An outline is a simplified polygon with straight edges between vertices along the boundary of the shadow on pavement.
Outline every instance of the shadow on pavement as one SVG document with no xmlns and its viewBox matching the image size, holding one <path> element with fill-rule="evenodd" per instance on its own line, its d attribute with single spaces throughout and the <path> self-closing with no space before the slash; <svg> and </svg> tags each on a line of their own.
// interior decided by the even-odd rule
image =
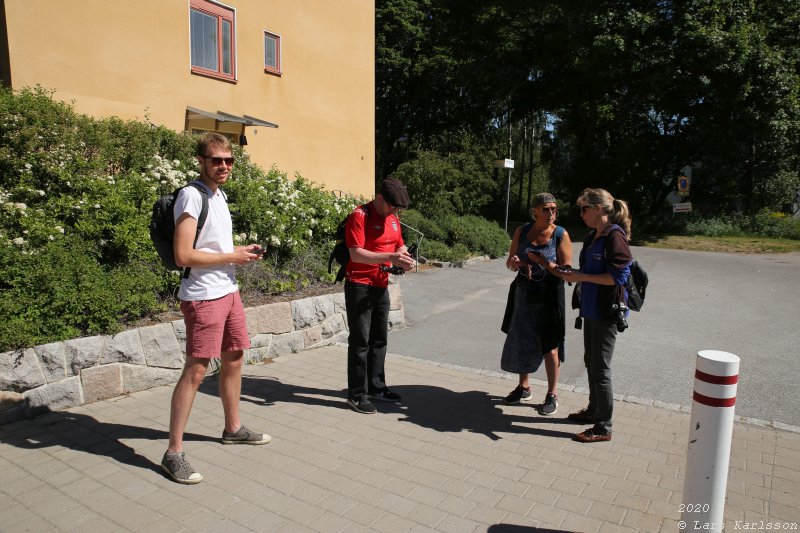
<svg viewBox="0 0 800 533">
<path fill-rule="evenodd" d="M 525 526 L 506 524 L 497 524 L 491 526 L 487 529 L 487 533 L 578 533 L 566 530 Z"/>
<path fill-rule="evenodd" d="M 532 406 L 521 406 L 525 414 L 507 413 L 502 410 L 502 398 L 482 391 L 457 392 L 445 388 L 425 385 L 405 385 L 391 388 L 403 397 L 403 404 L 390 404 L 389 410 L 396 411 L 406 416 L 400 421 L 405 421 L 440 432 L 455 432 L 466 431 L 482 434 L 493 440 L 498 440 L 502 438 L 498 433 L 532 434 L 560 438 L 573 438 L 573 433 L 533 426 L 538 423 L 561 423 L 563 419 L 554 419 L 540 416 Z M 521 408 L 514 406 L 515 411 Z"/>
<path fill-rule="evenodd" d="M 500 407 L 502 398 L 480 391 L 456 392 L 440 387 L 424 385 L 392 386 L 392 389 L 403 397 L 401 404 L 379 401 L 374 402 L 379 412 L 397 413 L 405 417 L 399 420 L 441 432 L 456 432 L 467 431 L 482 434 L 493 440 L 501 439 L 500 433 L 520 433 L 572 439 L 575 432 L 535 427 L 537 423 L 557 424 L 566 423 L 565 419 L 539 416 L 533 406 L 526 410 L 526 415 L 504 413 Z M 335 390 L 286 384 L 274 378 L 242 376 L 242 400 L 260 405 L 270 405 L 277 402 L 291 402 L 345 409 L 346 389 Z M 200 391 L 207 394 L 217 394 L 217 380 L 205 380 Z"/>
<path fill-rule="evenodd" d="M 161 473 L 160 466 L 138 453 L 122 441 L 129 439 L 161 440 L 166 450 L 168 438 L 168 431 L 122 424 L 101 422 L 88 415 L 66 412 L 51 412 L 42 416 L 15 424 L 13 432 L 0 427 L 0 443 L 6 444 L 24 449 L 65 448 L 94 455 L 104 456 L 124 464 Z M 203 435 L 187 433 L 184 437 L 184 441 L 218 441 L 218 439 Z"/>
</svg>

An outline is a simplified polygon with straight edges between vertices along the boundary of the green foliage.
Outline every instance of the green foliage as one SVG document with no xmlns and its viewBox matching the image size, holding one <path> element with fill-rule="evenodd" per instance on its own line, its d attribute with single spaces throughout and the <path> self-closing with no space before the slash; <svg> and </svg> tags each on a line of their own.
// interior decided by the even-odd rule
<svg viewBox="0 0 800 533">
<path fill-rule="evenodd" d="M 692 220 L 686 223 L 686 233 L 690 235 L 700 235 L 712 237 L 727 236 L 740 236 L 745 234 L 742 217 L 712 217 L 712 218 Z"/>
<path fill-rule="evenodd" d="M 18 254 L 14 248 L 7 246 L 0 247 L 0 262 L 4 273 L 0 295 L 0 339 L 3 349 L 30 346 L 54 340 L 103 333 L 113 333 L 121 329 L 120 318 L 128 316 L 138 317 L 159 305 L 157 291 L 166 287 L 165 280 L 155 272 L 154 265 L 136 262 L 116 267 L 101 264 L 98 247 L 76 236 L 69 236 L 41 247 L 26 254 Z"/>
<path fill-rule="evenodd" d="M 451 188 L 437 183 L 465 179 L 469 172 L 450 161 L 453 153 L 485 153 L 514 159 L 510 209 L 512 218 L 524 213 L 528 193 L 540 186 L 567 198 L 575 198 L 584 187 L 602 187 L 629 202 L 639 222 L 657 216 L 685 165 L 700 167 L 693 175 L 691 202 L 707 205 L 710 215 L 741 211 L 750 216 L 765 208 L 778 211 L 800 186 L 800 3 L 783 1 L 704 0 L 644 2 L 461 2 L 457 0 L 385 0 L 376 6 L 376 43 L 377 162 L 381 177 L 408 163 L 407 175 L 420 177 L 419 192 L 445 192 L 444 203 Z M 442 146 L 441 139 L 460 135 L 465 131 L 474 136 L 476 149 L 455 150 Z M 493 213 L 496 217 L 505 183 L 498 181 L 495 189 L 480 187 L 476 192 L 494 194 Z M 472 209 L 468 203 L 460 213 L 485 214 Z M 428 214 L 426 195 L 418 207 Z"/>
<path fill-rule="evenodd" d="M 436 259 L 441 261 L 457 263 L 465 260 L 471 256 L 470 251 L 465 245 L 461 243 L 451 246 L 439 241 L 431 241 L 425 240 L 421 249 L 421 254 L 430 260 Z"/>
<path fill-rule="evenodd" d="M 53 100 L 46 90 L 35 88 L 18 91 L 0 90 L 0 267 L 0 351 L 79 336 L 117 332 L 127 323 L 165 311 L 177 288 L 180 276 L 162 267 L 149 237 L 149 222 L 153 201 L 198 176 L 194 138 L 160 127 L 115 118 L 99 120 L 76 114 L 69 105 Z M 290 291 L 330 277 L 322 266 L 337 223 L 360 201 L 356 198 L 337 198 L 299 176 L 292 181 L 275 168 L 266 173 L 250 162 L 246 154 L 236 147 L 237 164 L 226 190 L 231 203 L 237 244 L 258 242 L 270 246 L 270 260 L 262 263 L 263 272 L 257 276 L 245 272 L 245 286 L 263 295 Z"/>
<path fill-rule="evenodd" d="M 267 173 L 249 161 L 248 157 L 237 148 L 237 160 L 234 178 L 225 187 L 229 199 L 231 211 L 236 213 L 235 228 L 235 244 L 261 243 L 278 252 L 278 257 L 284 262 L 306 250 L 308 243 L 330 240 L 335 233 L 338 223 L 359 203 L 359 199 L 347 196 L 338 198 L 297 175 L 293 181 L 274 167 Z"/>
<path fill-rule="evenodd" d="M 196 138 L 144 123 L 115 119 L 96 120 L 75 113 L 69 105 L 53 100 L 46 90 L 37 88 L 18 91 L 0 90 L 0 271 L 0 352 L 84 335 L 111 334 L 144 317 L 153 317 L 169 308 L 180 280 L 178 273 L 167 271 L 161 264 L 149 238 L 149 220 L 154 200 L 197 177 L 199 168 L 194 153 Z M 314 283 L 331 283 L 333 275 L 327 273 L 327 259 L 337 224 L 364 199 L 351 197 L 338 198 L 298 175 L 292 181 L 275 167 L 265 173 L 238 147 L 234 147 L 237 164 L 225 188 L 234 219 L 234 239 L 237 244 L 262 243 L 269 248 L 264 261 L 254 262 L 237 272 L 244 301 L 256 304 L 261 296 L 291 293 Z M 472 218 L 450 220 L 446 230 L 417 211 L 408 211 L 403 217 L 433 239 L 422 241 L 436 259 L 459 261 L 474 253 L 493 253 L 492 236 L 501 240 L 493 223 Z M 455 158 L 458 170 L 475 173 L 468 158 Z M 464 191 L 462 202 L 480 202 L 480 195 Z"/>
<path fill-rule="evenodd" d="M 402 223 L 421 232 L 425 237 L 425 239 L 444 241 L 448 238 L 447 231 L 441 227 L 437 221 L 424 215 L 420 212 L 414 209 L 410 209 L 402 213 L 401 218 Z M 414 232 L 410 231 L 406 226 L 402 228 L 404 241 L 408 244 L 415 242 L 418 237 Z"/>
<path fill-rule="evenodd" d="M 496 224 L 474 215 L 467 215 L 458 217 L 446 217 L 445 222 L 449 236 L 449 243 L 462 243 L 471 251 L 487 255 L 493 258 L 504 256 L 508 251 L 510 241 L 505 231 Z"/>
<path fill-rule="evenodd" d="M 780 212 L 772 212 L 768 210 L 763 210 L 751 217 L 740 215 L 730 215 L 706 218 L 694 217 L 687 221 L 684 232 L 688 235 L 696 235 L 714 237 L 754 236 L 780 238 L 800 240 L 800 219 L 792 217 Z"/>
<path fill-rule="evenodd" d="M 401 164 L 393 174 L 405 184 L 416 209 L 428 216 L 435 216 L 442 212 L 476 213 L 491 202 L 496 186 L 492 179 L 491 158 L 487 156 L 482 158 L 480 154 L 464 152 L 454 153 L 444 156 L 432 151 L 422 151 L 416 159 Z"/>
<path fill-rule="evenodd" d="M 510 240 L 505 231 L 495 223 L 473 215 L 458 216 L 446 213 L 437 218 L 427 218 L 417 211 L 409 210 L 402 215 L 402 222 L 420 231 L 425 235 L 420 248 L 420 254 L 429 259 L 436 259 L 444 261 L 462 261 L 471 255 L 488 255 L 493 258 L 502 256 L 507 252 Z M 417 241 L 418 236 L 404 226 L 403 231 L 404 242 L 408 245 Z"/>
</svg>

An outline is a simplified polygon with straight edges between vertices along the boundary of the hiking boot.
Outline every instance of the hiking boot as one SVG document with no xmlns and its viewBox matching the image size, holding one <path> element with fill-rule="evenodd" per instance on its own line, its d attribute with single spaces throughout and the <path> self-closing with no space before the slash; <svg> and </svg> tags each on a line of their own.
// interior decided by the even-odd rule
<svg viewBox="0 0 800 533">
<path fill-rule="evenodd" d="M 539 409 L 539 413 L 544 416 L 551 416 L 557 412 L 558 404 L 557 397 L 551 393 L 547 393 L 545 400 L 543 404 Z"/>
<path fill-rule="evenodd" d="M 388 387 L 384 387 L 383 389 L 377 392 L 372 392 L 367 395 L 369 399 L 385 401 L 390 402 L 400 402 L 401 396 L 391 391 Z"/>
<path fill-rule="evenodd" d="M 195 484 L 199 483 L 203 480 L 203 476 L 192 468 L 185 456 L 185 452 L 170 453 L 166 452 L 163 457 L 161 464 L 161 468 L 170 478 L 179 483 L 184 484 Z"/>
<path fill-rule="evenodd" d="M 507 405 L 511 405 L 518 404 L 522 401 L 529 401 L 531 397 L 530 387 L 526 388 L 518 385 L 512 392 L 507 395 L 503 401 Z"/>
<path fill-rule="evenodd" d="M 364 414 L 373 414 L 377 411 L 373 404 L 364 396 L 356 398 L 350 398 L 346 401 L 350 407 L 357 412 Z"/>
<path fill-rule="evenodd" d="M 265 444 L 271 441 L 271 436 L 268 434 L 256 433 L 243 426 L 241 426 L 236 432 L 230 433 L 224 430 L 222 436 L 222 444 L 237 444 L 260 445 Z"/>
</svg>

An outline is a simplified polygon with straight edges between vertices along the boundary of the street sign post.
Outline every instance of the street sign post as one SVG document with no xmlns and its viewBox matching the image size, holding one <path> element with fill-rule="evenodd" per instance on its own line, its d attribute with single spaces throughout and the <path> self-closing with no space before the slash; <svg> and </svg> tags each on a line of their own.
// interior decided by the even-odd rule
<svg viewBox="0 0 800 533">
<path fill-rule="evenodd" d="M 505 221 L 505 231 L 508 232 L 508 218 L 510 197 L 511 175 L 512 170 L 514 167 L 514 159 L 499 159 L 494 161 L 494 167 L 500 169 L 504 168 L 508 169 L 507 188 L 506 206 Z"/>
</svg>

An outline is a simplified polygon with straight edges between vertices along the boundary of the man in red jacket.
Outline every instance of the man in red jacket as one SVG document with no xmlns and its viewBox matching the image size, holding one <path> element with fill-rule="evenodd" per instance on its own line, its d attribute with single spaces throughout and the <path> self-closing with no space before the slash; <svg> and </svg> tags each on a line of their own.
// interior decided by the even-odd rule
<svg viewBox="0 0 800 533">
<path fill-rule="evenodd" d="M 386 386 L 384 367 L 388 333 L 388 320 L 390 305 L 388 290 L 389 273 L 387 267 L 396 266 L 408 271 L 416 265 L 403 243 L 398 213 L 410 205 L 407 191 L 399 180 L 390 178 L 382 182 L 374 200 L 355 209 L 349 216 L 346 224 L 345 241 L 350 253 L 350 259 L 346 267 L 345 298 L 349 330 L 348 347 L 348 405 L 357 412 L 367 414 L 375 413 L 376 409 L 369 399 L 397 402 L 401 398 Z"/>
</svg>

